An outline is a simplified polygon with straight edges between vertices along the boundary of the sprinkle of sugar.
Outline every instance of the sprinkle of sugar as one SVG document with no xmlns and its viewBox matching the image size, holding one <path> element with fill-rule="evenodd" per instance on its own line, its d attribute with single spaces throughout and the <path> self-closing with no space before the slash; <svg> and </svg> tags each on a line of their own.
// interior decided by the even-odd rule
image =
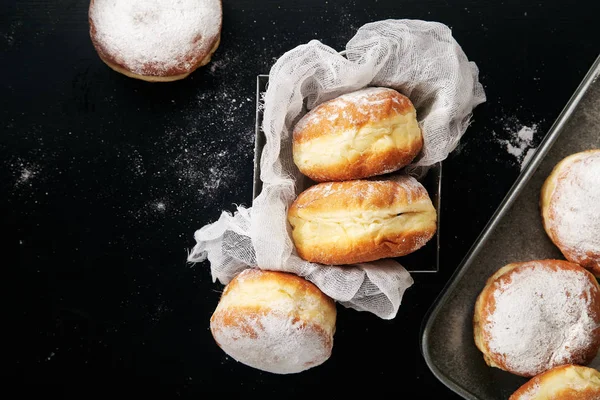
<svg viewBox="0 0 600 400">
<path fill-rule="evenodd" d="M 27 168 L 24 168 L 21 173 L 21 175 L 19 179 L 19 183 L 23 183 L 28 181 L 28 180 L 36 173 L 31 170 Z"/>
<path fill-rule="evenodd" d="M 148 305 L 149 311 L 146 317 L 152 324 L 156 324 L 160 322 L 163 316 L 168 314 L 172 311 L 165 302 L 161 302 L 156 305 Z"/>
<path fill-rule="evenodd" d="M 26 186 L 31 186 L 33 179 L 39 175 L 41 169 L 39 165 L 31 162 L 26 162 L 22 160 L 18 160 L 12 164 L 12 168 L 16 170 L 17 178 L 15 183 L 15 187 Z"/>
<path fill-rule="evenodd" d="M 410 205 L 416 202 L 420 203 L 429 201 L 426 190 L 421 183 L 411 176 L 403 175 L 395 175 L 387 178 L 378 177 L 354 182 L 333 182 L 316 184 L 307 189 L 303 195 L 304 200 L 298 203 L 299 208 L 310 207 L 313 201 L 323 199 L 330 196 L 340 196 L 343 198 L 376 198 L 381 195 L 380 192 L 389 188 L 393 188 L 394 191 L 402 192 L 406 199 L 407 205 Z M 397 185 L 398 186 L 392 186 L 392 182 Z"/>
<path fill-rule="evenodd" d="M 190 215 L 208 219 L 216 218 L 223 208 L 234 209 L 236 205 L 250 206 L 254 152 L 255 95 L 253 85 L 247 83 L 242 72 L 250 59 L 257 71 L 267 71 L 275 60 L 268 48 L 235 42 L 218 50 L 209 64 L 197 75 L 191 74 L 190 85 L 199 89 L 162 99 L 166 105 L 151 133 L 137 138 L 131 136 L 113 143 L 94 126 L 86 126 L 84 117 L 72 124 L 82 128 L 57 128 L 56 133 L 50 134 L 48 125 L 59 127 L 60 113 L 45 113 L 46 124 L 34 123 L 37 119 L 27 113 L 4 122 L 5 133 L 24 145 L 2 160 L 8 183 L 7 201 L 15 205 L 15 211 L 26 212 L 56 201 L 105 201 L 112 214 L 126 226 L 164 224 L 165 220 L 189 221 Z M 120 94 L 118 86 L 102 88 L 104 103 L 118 115 Z M 107 175 L 119 176 L 120 184 L 98 192 L 97 199 L 89 189 L 106 180 Z M 155 101 L 137 105 L 136 112 L 155 114 Z M 19 18 L 14 28 L 16 44 L 21 41 L 20 29 L 26 24 L 26 19 Z M 189 241 L 190 232 L 169 224 L 168 229 L 179 229 L 174 233 Z M 71 146 L 78 148 L 95 148 L 96 156 L 91 157 L 87 151 L 62 151 Z M 56 187 L 69 187 L 64 200 L 50 189 Z M 127 239 L 126 245 L 131 248 L 144 246 L 142 240 Z M 117 129 L 115 120 L 107 119 L 105 129 Z M 145 89 L 133 88 L 130 96 L 141 96 Z M 74 83 L 78 88 L 86 83 L 79 76 Z M 157 209 L 157 201 L 165 204 L 165 210 Z M 47 35 L 51 32 L 42 30 L 35 35 Z M 79 102 L 82 98 L 73 106 L 88 107 Z M 118 129 L 128 130 L 126 123 Z M 52 11 L 58 19 L 61 13 Z M 149 0 L 149 6 L 158 2 Z M 251 39 L 252 44 L 260 43 Z M 216 84 L 222 81 L 227 85 Z"/>
<path fill-rule="evenodd" d="M 550 229 L 556 234 L 560 247 L 567 250 L 576 262 L 582 262 L 591 255 L 596 255 L 596 260 L 600 264 L 600 150 L 592 153 L 583 153 L 571 162 L 562 166 L 564 172 L 559 175 L 559 180 L 550 200 L 551 218 L 546 219 Z"/>
<path fill-rule="evenodd" d="M 533 261 L 510 272 L 507 279 L 499 279 L 494 284 L 494 307 L 484 325 L 484 330 L 490 338 L 488 345 L 491 352 L 501 355 L 506 366 L 516 373 L 535 375 L 547 369 L 561 364 L 582 362 L 581 355 L 587 351 L 593 343 L 593 337 L 590 333 L 600 326 L 600 321 L 593 320 L 595 311 L 590 308 L 590 302 L 593 295 L 597 296 L 598 289 L 591 281 L 587 273 L 583 270 L 551 269 L 545 264 Z"/>
<path fill-rule="evenodd" d="M 382 104 L 391 101 L 398 112 L 403 112 L 410 103 L 408 99 L 403 97 L 394 96 L 390 98 L 385 95 L 389 92 L 396 92 L 391 89 L 379 87 L 368 87 L 363 89 L 343 94 L 328 101 L 322 103 L 305 114 L 297 123 L 294 130 L 301 131 L 307 126 L 313 124 L 319 124 L 324 119 L 335 125 L 337 120 L 341 118 L 345 121 L 352 121 L 357 118 L 356 114 L 373 118 L 381 118 L 376 116 L 382 111 L 373 105 Z M 318 112 L 325 107 L 328 112 Z"/>
<path fill-rule="evenodd" d="M 523 158 L 522 162 L 521 163 L 521 170 L 523 170 L 531 160 L 531 159 L 534 155 L 537 149 L 538 148 L 531 148 L 527 150 L 527 152 Z"/>
<path fill-rule="evenodd" d="M 524 156 L 524 154 L 531 146 L 534 133 L 537 131 L 537 125 L 534 124 L 532 127 L 523 126 L 518 132 L 512 133 L 511 139 L 505 141 L 506 148 L 508 152 L 517 158 L 521 160 Z"/>
<path fill-rule="evenodd" d="M 531 143 L 533 139 L 534 135 L 537 130 L 537 125 L 533 125 L 532 127 L 523 126 L 517 133 L 517 135 L 520 140 L 521 141 L 525 143 Z"/>
<path fill-rule="evenodd" d="M 199 60 L 193 56 L 208 53 L 213 44 L 214 39 L 219 33 L 221 26 L 221 0 L 132 0 L 126 1 L 104 0 L 94 0 L 90 10 L 90 18 L 95 30 L 95 37 L 102 48 L 133 72 L 140 74 L 159 74 L 175 69 L 182 71 L 190 70 Z"/>
<path fill-rule="evenodd" d="M 254 108 L 249 105 L 251 98 L 236 98 L 236 91 L 204 91 L 198 94 L 197 102 L 214 101 L 214 106 L 200 117 L 192 113 L 187 123 L 180 127 L 173 125 L 151 146 L 160 154 L 152 152 L 142 155 L 137 149 L 128 149 L 127 156 L 131 166 L 130 170 L 136 179 L 151 179 L 150 169 L 152 165 L 145 159 L 159 156 L 166 161 L 166 167 L 153 173 L 170 181 L 173 189 L 159 191 L 158 196 L 129 212 L 139 222 L 152 220 L 158 213 L 167 215 L 180 214 L 192 207 L 199 207 L 214 211 L 223 196 L 232 196 L 242 193 L 247 182 L 240 163 L 231 163 L 231 159 L 247 159 L 247 166 L 252 167 L 255 133 L 244 125 L 243 121 L 248 119 L 246 114 L 253 114 Z M 224 129 L 235 131 L 238 139 L 233 143 L 229 137 L 207 137 L 206 130 L 219 130 Z M 164 202 L 164 208 L 158 205 Z M 232 117 L 238 115 L 237 120 Z"/>
<path fill-rule="evenodd" d="M 534 154 L 537 149 L 535 144 L 535 140 L 539 125 L 535 123 L 528 126 L 523 124 L 515 118 L 509 117 L 505 117 L 499 121 L 503 123 L 502 132 L 499 134 L 493 132 L 494 138 L 506 151 L 509 155 L 513 156 L 520 168 L 522 170 Z"/>
</svg>

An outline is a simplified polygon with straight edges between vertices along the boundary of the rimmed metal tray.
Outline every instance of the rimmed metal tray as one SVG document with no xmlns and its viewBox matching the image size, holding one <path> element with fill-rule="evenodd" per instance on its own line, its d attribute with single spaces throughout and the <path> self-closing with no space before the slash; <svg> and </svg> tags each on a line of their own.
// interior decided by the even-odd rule
<svg viewBox="0 0 600 400">
<path fill-rule="evenodd" d="M 434 273 L 439 271 L 440 228 L 441 214 L 440 216 L 441 202 L 442 163 L 437 163 L 428 170 L 426 175 L 421 178 L 420 181 L 428 192 L 437 211 L 437 230 L 435 236 L 423 247 L 411 254 L 395 259 L 400 263 L 411 273 Z M 256 102 L 256 106 L 255 147 L 253 189 L 253 199 L 259 194 L 262 188 L 262 182 L 260 179 L 260 160 L 266 139 L 262 130 L 263 114 L 261 105 L 262 103 L 262 97 L 266 91 L 269 75 L 257 75 Z M 306 178 L 302 182 L 298 182 L 298 189 L 303 190 L 315 183 Z"/>
<path fill-rule="evenodd" d="M 554 166 L 562 159 L 570 154 L 593 148 L 600 148 L 600 58 L 599 56 L 547 134 L 533 157 L 524 169 L 496 212 L 430 310 L 422 328 L 421 349 L 427 364 L 437 378 L 455 392 L 467 399 L 478 400 L 505 400 L 521 385 L 528 380 L 486 365 L 473 340 L 472 318 L 476 298 L 484 286 L 486 279 L 502 266 L 511 262 L 550 258 L 564 259 L 543 230 L 539 208 L 539 197 L 542 184 Z M 596 357 L 591 366 L 600 368 L 600 357 Z"/>
</svg>

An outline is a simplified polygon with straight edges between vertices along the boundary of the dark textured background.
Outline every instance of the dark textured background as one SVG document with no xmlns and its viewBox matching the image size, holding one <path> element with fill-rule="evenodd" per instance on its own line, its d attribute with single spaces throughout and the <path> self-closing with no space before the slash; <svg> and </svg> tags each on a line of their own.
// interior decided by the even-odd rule
<svg viewBox="0 0 600 400">
<path fill-rule="evenodd" d="M 3 357 L 15 378 L 24 382 L 62 383 L 67 391 L 76 383 L 106 386 L 116 382 L 153 384 L 171 383 L 163 389 L 181 395 L 213 391 L 307 395 L 327 385 L 341 395 L 363 387 L 372 393 L 418 389 L 424 397 L 457 398 L 432 376 L 423 360 L 419 348 L 420 327 L 424 315 L 520 172 L 518 163 L 502 141 L 521 126 L 538 126 L 532 145 L 539 143 L 599 52 L 600 7 L 597 2 L 436 0 L 324 1 L 224 1 L 223 40 L 211 63 L 180 83 L 150 84 L 126 78 L 110 70 L 98 59 L 88 36 L 87 1 L 56 1 L 3 1 L 0 10 L 1 100 L 0 174 L 4 280 L 7 313 L 3 325 L 8 337 Z M 416 276 L 396 319 L 387 322 L 365 313 L 340 308 L 333 357 L 320 367 L 292 376 L 277 376 L 259 372 L 232 361 L 214 344 L 207 323 L 223 287 L 211 281 L 207 262 L 193 267 L 185 262 L 195 229 L 218 218 L 220 212 L 251 201 L 256 75 L 267 71 L 283 52 L 315 38 L 339 50 L 363 23 L 386 18 L 416 18 L 447 23 L 469 58 L 478 64 L 489 101 L 475 109 L 474 120 L 458 148 L 444 164 L 440 273 Z"/>
</svg>

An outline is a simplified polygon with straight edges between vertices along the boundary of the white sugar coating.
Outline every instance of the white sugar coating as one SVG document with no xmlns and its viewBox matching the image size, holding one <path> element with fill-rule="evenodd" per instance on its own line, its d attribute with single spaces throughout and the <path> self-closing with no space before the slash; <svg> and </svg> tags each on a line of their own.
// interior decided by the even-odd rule
<svg viewBox="0 0 600 400">
<path fill-rule="evenodd" d="M 344 94 L 331 101 L 333 102 L 337 101 L 342 102 L 352 102 L 356 104 L 369 103 L 373 100 L 371 98 L 387 92 L 393 92 L 393 89 L 386 88 L 380 87 L 369 87 Z"/>
<path fill-rule="evenodd" d="M 339 191 L 334 188 L 334 184 L 333 182 L 328 182 L 330 183 L 322 183 L 312 186 L 307 190 L 309 190 L 314 194 L 320 198 L 324 198 L 329 196 Z"/>
<path fill-rule="evenodd" d="M 428 193 L 424 186 L 416 179 L 413 176 L 397 174 L 390 177 L 389 180 L 401 186 L 407 194 L 408 200 L 410 202 L 414 201 L 424 195 L 428 196 Z"/>
<path fill-rule="evenodd" d="M 540 389 L 540 385 L 539 384 L 535 384 L 520 396 L 519 395 L 518 400 L 533 400 L 537 396 Z"/>
<path fill-rule="evenodd" d="M 484 325 L 484 330 L 490 335 L 489 350 L 494 353 L 503 355 L 503 361 L 510 370 L 524 375 L 534 375 L 556 366 L 569 363 L 579 363 L 584 361 L 573 355 L 589 352 L 593 342 L 593 331 L 600 326 L 600 321 L 594 320 L 594 310 L 590 310 L 590 302 L 593 295 L 597 295 L 598 288 L 594 286 L 586 272 L 582 270 L 552 270 L 540 263 L 532 262 L 525 268 L 511 272 L 511 281 L 496 281 L 494 291 L 495 308 Z"/>
<path fill-rule="evenodd" d="M 282 374 L 297 373 L 321 364 L 331 356 L 331 344 L 315 329 L 296 319 L 293 315 L 281 312 L 272 311 L 265 314 L 253 315 L 246 315 L 243 322 L 236 326 L 228 326 L 221 324 L 212 327 L 214 338 L 226 353 L 237 361 L 257 369 L 273 373 Z M 255 333 L 251 336 L 248 331 Z"/>
<path fill-rule="evenodd" d="M 400 190 L 405 193 L 408 204 L 421 200 L 426 199 L 428 195 L 426 190 L 420 182 L 413 177 L 408 175 L 395 175 L 386 179 L 376 178 L 355 181 L 350 184 L 343 182 L 332 182 L 316 184 L 307 189 L 314 196 L 319 199 L 334 195 L 341 194 L 345 196 L 354 197 L 377 197 L 384 186 L 390 184 L 387 182 L 392 182 L 398 185 Z M 300 207 L 308 206 L 309 204 L 300 204 Z"/>
<path fill-rule="evenodd" d="M 551 199 L 552 218 L 547 221 L 556 234 L 561 246 L 571 253 L 580 261 L 591 254 L 600 260 L 600 152 L 586 153 L 565 168 L 565 175 L 560 175 L 559 180 Z"/>
<path fill-rule="evenodd" d="M 371 115 L 374 106 L 390 100 L 388 97 L 382 97 L 386 92 L 397 93 L 392 89 L 381 87 L 368 87 L 363 89 L 341 95 L 314 108 L 299 120 L 294 129 L 299 131 L 312 124 L 319 123 L 320 120 L 325 119 L 333 123 L 341 117 L 346 121 L 353 122 L 353 116 L 345 108 L 350 104 L 356 106 L 355 111 L 363 115 Z M 405 104 L 410 102 L 407 98 L 403 98 L 396 95 L 391 97 L 392 102 L 396 103 L 400 108 L 404 108 Z M 331 108 L 329 113 L 323 113 L 317 112 L 322 105 L 326 105 Z"/>
<path fill-rule="evenodd" d="M 159 71 L 167 71 L 174 68 L 189 70 L 198 60 L 190 59 L 190 54 L 200 51 L 208 52 L 216 35 L 220 33 L 222 13 L 220 0 L 94 0 L 90 10 L 90 18 L 96 30 L 96 39 L 106 51 L 120 63 L 135 73 L 142 74 L 149 68 Z"/>
</svg>

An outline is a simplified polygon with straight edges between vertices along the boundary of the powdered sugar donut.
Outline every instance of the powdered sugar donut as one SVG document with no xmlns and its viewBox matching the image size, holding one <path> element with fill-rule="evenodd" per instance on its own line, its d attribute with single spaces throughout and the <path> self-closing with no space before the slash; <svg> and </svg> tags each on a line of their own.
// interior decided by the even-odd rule
<svg viewBox="0 0 600 400">
<path fill-rule="evenodd" d="M 437 228 L 437 213 L 425 188 L 415 179 L 409 176 L 397 176 L 392 179 L 380 179 L 376 178 L 341 182 L 320 183 L 309 188 L 300 194 L 290 207 L 288 213 L 288 220 L 292 227 L 292 238 L 299 256 L 305 260 L 316 263 L 340 265 L 367 262 L 385 258 L 404 256 L 421 248 L 434 236 Z"/>
<path fill-rule="evenodd" d="M 552 369 L 541 374 L 528 381 L 510 396 L 509 400 L 600 400 L 600 372 L 595 369 L 576 365 L 563 365 Z"/>
<path fill-rule="evenodd" d="M 114 70 L 134 78 L 150 81 L 172 81 L 184 78 L 197 68 L 208 63 L 219 45 L 222 22 L 222 9 L 221 0 L 91 0 L 89 10 L 90 37 L 101 59 Z"/>
<path fill-rule="evenodd" d="M 293 160 L 303 174 L 318 182 L 351 180 L 366 178 L 395 171 L 409 164 L 422 151 L 423 139 L 413 104 L 407 97 L 392 89 L 380 87 L 371 87 L 342 95 L 321 104 L 306 114 L 296 125 L 293 132 Z"/>
<path fill-rule="evenodd" d="M 592 274 L 577 264 L 559 260 L 540 260 L 510 264 L 502 268 L 489 278 L 485 287 L 477 299 L 473 323 L 475 341 L 487 364 L 524 377 L 531 377 L 560 365 L 571 364 L 585 365 L 595 357 L 600 347 L 600 287 Z"/>
<path fill-rule="evenodd" d="M 234 278 L 225 289 L 210 322 L 210 326 L 213 337 L 222 350 L 236 360 L 251 367 L 272 373 L 283 374 L 297 373 L 321 364 L 329 358 L 332 351 L 336 320 L 336 310 L 334 301 L 324 294 L 313 284 L 294 274 L 254 269 L 246 269 Z"/>
<path fill-rule="evenodd" d="M 570 155 L 557 164 L 545 182 L 541 192 L 541 209 L 544 227 L 549 237 L 561 251 L 568 260 L 579 264 L 591 270 L 595 275 L 600 277 L 600 150 L 590 150 Z"/>
</svg>

